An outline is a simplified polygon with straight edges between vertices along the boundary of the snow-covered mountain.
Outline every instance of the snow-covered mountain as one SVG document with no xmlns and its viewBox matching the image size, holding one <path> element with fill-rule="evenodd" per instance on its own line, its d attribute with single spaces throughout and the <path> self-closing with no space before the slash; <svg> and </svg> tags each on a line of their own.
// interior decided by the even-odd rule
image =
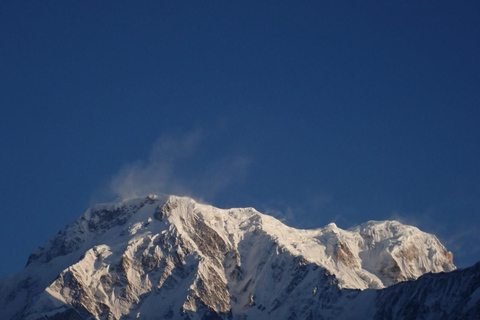
<svg viewBox="0 0 480 320">
<path fill-rule="evenodd" d="M 472 314 L 479 314 L 480 284 L 480 264 L 467 270 L 454 271 L 452 256 L 435 236 L 395 221 L 371 221 L 345 231 L 332 224 L 320 229 L 300 230 L 289 227 L 272 217 L 260 213 L 253 208 L 219 209 L 184 197 L 153 195 L 149 197 L 92 206 L 78 219 L 32 253 L 25 268 L 20 274 L 0 281 L 0 319 L 287 319 L 357 319 L 360 311 L 363 319 L 430 319 L 452 319 L 452 313 L 473 320 Z"/>
</svg>

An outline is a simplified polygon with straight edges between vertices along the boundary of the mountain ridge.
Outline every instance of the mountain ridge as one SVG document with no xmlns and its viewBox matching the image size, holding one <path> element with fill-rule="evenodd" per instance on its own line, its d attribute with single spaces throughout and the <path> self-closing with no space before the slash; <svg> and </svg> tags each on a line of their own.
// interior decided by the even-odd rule
<svg viewBox="0 0 480 320">
<path fill-rule="evenodd" d="M 275 218 L 262 214 L 252 208 L 219 209 L 184 197 L 151 195 L 147 197 L 92 206 L 78 219 L 40 247 L 29 257 L 26 269 L 12 280 L 1 283 L 3 293 L 0 297 L 0 314 L 15 319 L 38 319 L 66 313 L 76 314 L 85 319 L 151 319 L 154 312 L 159 319 L 198 319 L 213 317 L 224 319 L 258 318 L 277 315 L 293 314 L 316 317 L 326 312 L 313 301 L 323 295 L 325 304 L 338 294 L 358 297 L 358 292 L 364 292 L 356 301 L 365 300 L 374 291 L 408 280 L 414 280 L 429 272 L 451 271 L 455 269 L 451 255 L 435 236 L 424 233 L 417 228 L 390 221 L 377 222 L 373 220 L 345 231 L 332 224 L 314 230 L 299 230 L 286 226 Z"/>
</svg>

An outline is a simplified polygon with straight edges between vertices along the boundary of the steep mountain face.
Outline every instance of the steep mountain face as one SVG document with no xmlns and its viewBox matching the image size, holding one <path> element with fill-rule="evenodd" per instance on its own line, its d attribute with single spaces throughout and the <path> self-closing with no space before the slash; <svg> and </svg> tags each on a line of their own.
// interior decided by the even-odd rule
<svg viewBox="0 0 480 320">
<path fill-rule="evenodd" d="M 471 319 L 479 308 L 479 267 L 445 274 L 430 274 L 412 282 L 423 274 L 454 271 L 452 256 L 434 236 L 394 221 L 372 221 L 345 231 L 332 224 L 316 230 L 296 230 L 251 208 L 221 210 L 187 198 L 154 195 L 144 198 L 93 206 L 78 219 L 31 255 L 24 272 L 0 282 L 0 319 L 169 319 L 355 319 L 361 311 L 365 319 L 407 319 L 401 314 L 412 309 L 419 310 L 417 314 L 446 316 L 453 313 Z M 451 289 L 462 292 L 462 296 L 455 295 Z M 424 316 L 410 319 L 429 319 Z"/>
<path fill-rule="evenodd" d="M 457 270 L 450 273 L 430 274 L 424 275 L 416 281 L 406 282 L 399 284 L 377 292 L 376 301 L 377 312 L 374 319 L 419 319 L 442 320 L 467 319 L 480 319 L 480 262 L 472 267 L 462 270 Z"/>
</svg>

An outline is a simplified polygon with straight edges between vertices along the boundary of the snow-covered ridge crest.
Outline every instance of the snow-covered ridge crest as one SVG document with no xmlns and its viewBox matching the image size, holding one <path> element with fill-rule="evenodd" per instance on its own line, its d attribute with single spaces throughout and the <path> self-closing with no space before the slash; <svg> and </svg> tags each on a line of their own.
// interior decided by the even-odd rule
<svg viewBox="0 0 480 320">
<path fill-rule="evenodd" d="M 332 224 L 313 230 L 299 230 L 285 225 L 276 219 L 250 208 L 221 209 L 198 203 L 187 197 L 152 195 L 146 197 L 93 206 L 71 225 L 43 245 L 30 256 L 26 269 L 19 275 L 4 283 L 0 295 L 0 315 L 7 319 L 37 319 L 42 316 L 57 314 L 100 319 L 119 319 L 123 316 L 137 316 L 146 319 L 153 312 L 163 319 L 188 317 L 192 319 L 214 316 L 228 318 L 232 316 L 259 317 L 266 312 L 270 314 L 283 314 L 293 298 L 298 296 L 298 303 L 306 306 L 333 287 L 339 289 L 379 289 L 407 280 L 414 280 L 426 273 L 455 270 L 451 255 L 436 237 L 395 221 L 371 221 L 345 231 Z M 159 314 L 157 308 L 161 304 L 163 313 Z M 309 298 L 303 297 L 307 291 Z"/>
</svg>

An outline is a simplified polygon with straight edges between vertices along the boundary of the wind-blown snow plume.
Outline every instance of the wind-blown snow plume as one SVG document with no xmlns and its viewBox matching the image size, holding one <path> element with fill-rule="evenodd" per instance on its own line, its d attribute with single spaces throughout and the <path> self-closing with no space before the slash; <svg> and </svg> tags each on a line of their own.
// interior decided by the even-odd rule
<svg viewBox="0 0 480 320">
<path fill-rule="evenodd" d="M 202 148 L 209 136 L 201 129 L 197 129 L 181 134 L 166 134 L 161 136 L 154 145 L 147 160 L 140 160 L 124 165 L 109 183 L 109 193 L 123 199 L 128 199 L 143 196 L 154 193 L 161 193 L 187 195 L 199 199 L 212 199 L 218 191 L 243 178 L 247 173 L 251 160 L 248 156 L 230 155 L 219 157 L 200 155 Z M 194 165 L 202 170 L 187 170 Z"/>
</svg>

